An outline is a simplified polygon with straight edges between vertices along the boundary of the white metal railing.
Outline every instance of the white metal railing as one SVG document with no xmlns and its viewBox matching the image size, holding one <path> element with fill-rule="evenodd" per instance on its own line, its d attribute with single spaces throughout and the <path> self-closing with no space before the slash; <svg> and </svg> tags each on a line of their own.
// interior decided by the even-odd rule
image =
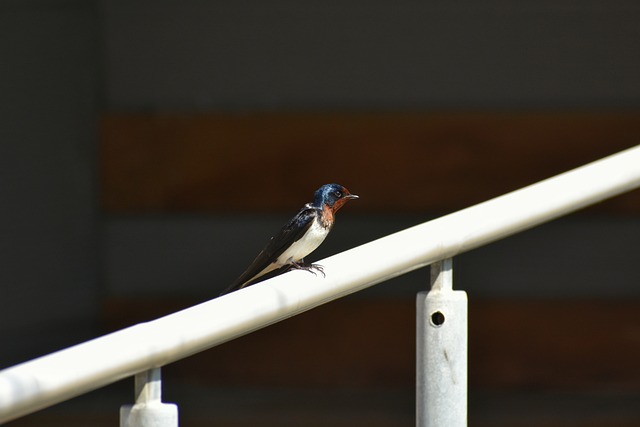
<svg viewBox="0 0 640 427">
<path fill-rule="evenodd" d="M 322 260 L 326 277 L 295 271 L 147 323 L 139 324 L 43 357 L 0 371 L 0 423 L 7 421 L 125 378 L 157 368 L 362 289 L 532 227 L 640 186 L 640 145 L 557 176 L 460 211 L 407 229 Z M 140 402 L 159 402 L 159 393 L 148 392 L 143 383 L 136 388 L 144 394 Z M 159 375 L 141 374 L 138 378 L 145 377 L 159 379 Z M 423 390 L 424 396 L 430 396 L 429 390 Z"/>
</svg>

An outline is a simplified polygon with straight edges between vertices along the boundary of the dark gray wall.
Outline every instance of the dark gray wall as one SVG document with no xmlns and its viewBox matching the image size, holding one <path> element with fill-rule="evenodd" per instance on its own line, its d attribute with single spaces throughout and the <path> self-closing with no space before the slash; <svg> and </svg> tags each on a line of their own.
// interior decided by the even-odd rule
<svg viewBox="0 0 640 427">
<path fill-rule="evenodd" d="M 337 109 L 352 108 L 384 109 L 397 108 L 579 108 L 640 107 L 640 57 L 637 42 L 640 38 L 640 3 L 634 0 L 607 2 L 592 0 L 463 1 L 364 0 L 342 1 L 180 0 L 140 1 L 114 0 L 102 2 L 105 6 L 107 61 L 107 101 L 110 108 L 126 110 L 320 108 Z"/>
<path fill-rule="evenodd" d="M 640 276 L 635 270 L 637 247 L 640 242 L 640 221 L 636 218 L 615 218 L 584 216 L 571 216 L 516 235 L 456 257 L 455 262 L 455 287 L 467 290 L 472 297 L 543 298 L 565 297 L 576 298 L 601 297 L 640 298 Z M 179 294 L 202 298 L 214 297 L 238 276 L 287 218 L 283 217 L 158 218 L 146 220 L 127 218 L 112 218 L 107 223 L 105 237 L 107 248 L 105 259 L 107 288 L 111 294 L 123 296 L 161 295 L 168 296 Z M 341 211 L 335 228 L 327 240 L 308 260 L 315 261 L 425 221 L 428 217 L 410 216 L 353 216 Z M 376 286 L 354 297 L 388 297 L 413 298 L 416 292 L 428 288 L 428 270 L 421 270 Z"/>
<path fill-rule="evenodd" d="M 0 258 L 0 367 L 79 341 L 94 333 L 98 293 L 95 194 L 95 135 L 96 95 L 99 54 L 97 15 L 91 1 L 5 1 L 0 4 Z"/>
</svg>

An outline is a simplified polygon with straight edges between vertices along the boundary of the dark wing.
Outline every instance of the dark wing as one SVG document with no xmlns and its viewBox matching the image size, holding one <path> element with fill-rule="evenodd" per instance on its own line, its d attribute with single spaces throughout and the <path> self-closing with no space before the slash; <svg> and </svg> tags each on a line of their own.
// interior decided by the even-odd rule
<svg viewBox="0 0 640 427">
<path fill-rule="evenodd" d="M 255 276 L 267 268 L 294 242 L 302 238 L 309 228 L 317 214 L 316 209 L 308 205 L 306 205 L 274 236 L 245 271 L 233 284 L 219 295 L 223 295 L 245 287 L 256 278 Z"/>
</svg>

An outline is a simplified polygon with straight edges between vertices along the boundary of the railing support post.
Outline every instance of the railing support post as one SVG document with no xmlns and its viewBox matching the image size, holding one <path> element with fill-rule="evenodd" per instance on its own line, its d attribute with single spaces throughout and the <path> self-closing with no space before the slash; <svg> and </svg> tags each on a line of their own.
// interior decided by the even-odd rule
<svg viewBox="0 0 640 427">
<path fill-rule="evenodd" d="M 178 427 L 178 410 L 177 405 L 164 403 L 161 400 L 161 368 L 154 368 L 149 370 L 141 372 L 135 376 L 135 390 L 136 400 L 134 405 L 123 405 L 120 409 L 120 427 Z"/>
<path fill-rule="evenodd" d="M 463 291 L 454 291 L 452 284 L 453 280 L 452 259 L 445 259 L 431 265 L 431 291 L 417 294 L 417 357 L 416 426 L 421 427 L 462 427 L 467 425 L 467 294 Z"/>
</svg>

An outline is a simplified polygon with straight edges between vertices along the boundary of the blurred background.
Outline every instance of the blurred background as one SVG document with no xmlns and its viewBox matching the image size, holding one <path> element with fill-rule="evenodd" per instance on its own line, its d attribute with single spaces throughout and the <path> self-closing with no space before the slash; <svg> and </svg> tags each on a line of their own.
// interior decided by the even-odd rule
<svg viewBox="0 0 640 427">
<path fill-rule="evenodd" d="M 214 297 L 238 276 L 268 240 L 324 183 L 339 182 L 362 198 L 342 209 L 330 238 L 310 257 L 312 261 L 518 188 L 640 143 L 640 4 L 635 1 L 355 1 L 38 0 L 6 0 L 0 6 L 0 293 L 0 369 Z M 640 195 L 637 191 L 455 258 L 455 288 L 467 290 L 470 298 L 470 426 L 640 426 L 640 274 L 637 269 L 640 234 Z M 164 368 L 164 400 L 179 404 L 182 425 L 353 426 L 404 426 L 414 424 L 415 292 L 428 288 L 428 270 L 419 270 Z M 133 381 L 129 379 L 9 424 L 17 426 L 117 425 L 119 405 L 133 402 Z"/>
</svg>

